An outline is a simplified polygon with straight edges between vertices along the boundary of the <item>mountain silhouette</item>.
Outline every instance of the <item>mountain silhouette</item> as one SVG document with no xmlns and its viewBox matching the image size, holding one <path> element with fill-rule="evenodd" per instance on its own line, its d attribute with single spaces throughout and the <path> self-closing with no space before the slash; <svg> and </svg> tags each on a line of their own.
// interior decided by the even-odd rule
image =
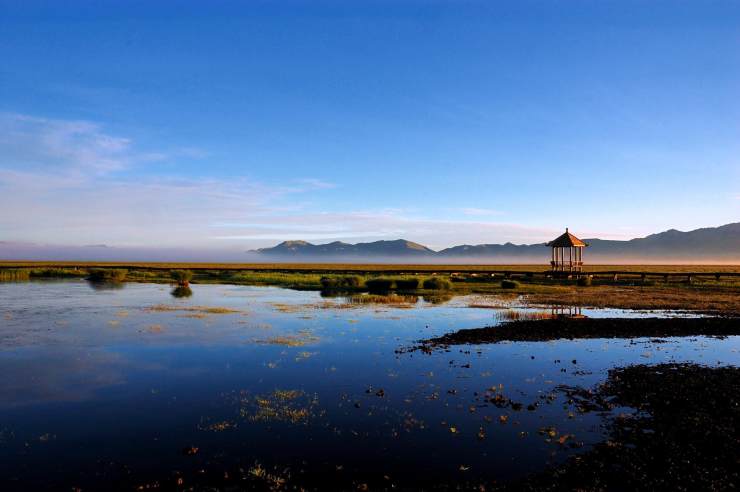
<svg viewBox="0 0 740 492">
<path fill-rule="evenodd" d="M 373 259 L 416 258 L 423 261 L 481 261 L 514 260 L 544 262 L 549 261 L 549 253 L 545 243 L 518 245 L 510 243 L 498 244 L 460 245 L 436 251 L 417 243 L 402 239 L 388 241 L 379 241 L 353 244 L 337 241 L 325 244 L 314 244 L 304 241 L 286 241 L 274 247 L 255 250 L 259 256 L 290 260 L 323 259 L 343 259 L 354 260 L 364 258 Z M 680 261 L 684 262 L 699 261 L 716 261 L 721 262 L 740 261 L 740 222 L 716 227 L 708 227 L 685 232 L 673 229 L 639 238 L 628 240 L 607 240 L 595 238 L 583 238 L 589 245 L 584 254 L 586 261 Z"/>
</svg>

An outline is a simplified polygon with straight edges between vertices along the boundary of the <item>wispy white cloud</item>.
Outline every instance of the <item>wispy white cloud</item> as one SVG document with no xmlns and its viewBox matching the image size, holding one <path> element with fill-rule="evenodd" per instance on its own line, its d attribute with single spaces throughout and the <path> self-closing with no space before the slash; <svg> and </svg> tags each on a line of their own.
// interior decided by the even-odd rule
<svg viewBox="0 0 740 492">
<path fill-rule="evenodd" d="M 104 132 L 99 125 L 87 121 L 59 120 L 9 113 L 0 113 L 0 147 L 3 151 L 1 166 L 27 170 L 43 170 L 57 174 L 91 174 L 98 175 L 121 170 L 135 163 L 157 161 L 165 157 L 160 153 L 135 153 L 128 138 L 113 136 Z"/>
<path fill-rule="evenodd" d="M 298 185 L 308 189 L 332 189 L 337 187 L 336 184 L 325 180 L 314 178 L 299 178 L 292 181 L 298 184 Z"/>
<path fill-rule="evenodd" d="M 389 207 L 379 209 L 336 211 L 319 211 L 301 204 L 300 196 L 310 196 L 315 203 L 317 194 L 330 193 L 336 184 L 314 177 L 303 177 L 277 184 L 261 182 L 238 176 L 227 178 L 183 178 L 174 174 L 172 166 L 163 165 L 179 158 L 204 158 L 207 153 L 191 149 L 166 152 L 141 152 L 131 139 L 106 132 L 100 125 L 91 122 L 57 120 L 14 114 L 0 114 L 0 227 L 4 239 L 63 245 L 102 244 L 128 246 L 251 249 L 286 239 L 370 241 L 380 239 L 406 238 L 437 248 L 463 243 L 500 242 L 537 242 L 550 238 L 555 231 L 524 227 L 515 224 L 491 222 L 487 216 L 499 215 L 497 211 L 473 208 L 463 209 L 464 220 L 441 220 L 417 215 L 406 209 Z M 130 171 L 138 166 L 158 166 L 156 177 L 150 172 L 132 179 Z"/>
<path fill-rule="evenodd" d="M 174 157 L 200 158 L 208 154 L 193 148 L 181 149 L 170 153 L 138 151 L 131 139 L 106 133 L 99 125 L 90 122 L 58 120 L 15 114 L 1 113 L 0 118 L 0 230 L 10 239 L 72 244 L 103 243 L 126 245 L 178 245 L 184 242 L 201 245 L 213 240 L 207 232 L 213 222 L 241 221 L 250 218 L 298 211 L 293 201 L 284 200 L 287 196 L 331 188 L 331 183 L 307 177 L 285 185 L 269 185 L 237 176 L 228 179 L 208 178 L 182 178 L 165 174 L 171 167 L 162 165 L 157 177 L 149 175 L 133 178 L 121 173 L 137 166 L 157 164 Z"/>
</svg>

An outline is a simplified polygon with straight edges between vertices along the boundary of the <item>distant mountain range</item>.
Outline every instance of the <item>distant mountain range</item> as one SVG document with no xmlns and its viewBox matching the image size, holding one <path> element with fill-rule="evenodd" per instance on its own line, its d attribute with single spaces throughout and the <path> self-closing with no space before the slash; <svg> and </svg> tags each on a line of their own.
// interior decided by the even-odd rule
<svg viewBox="0 0 740 492">
<path fill-rule="evenodd" d="M 420 244 L 400 239 L 388 241 L 384 240 L 366 243 L 351 244 L 338 241 L 325 244 L 317 245 L 303 241 L 285 241 L 272 248 L 263 248 L 255 251 L 260 254 L 274 256 L 347 256 L 351 257 L 404 256 L 434 256 L 438 253 Z"/>
<path fill-rule="evenodd" d="M 128 261 L 195 262 L 229 262 L 240 263 L 263 262 L 287 262 L 350 263 L 373 262 L 382 263 L 513 264 L 517 263 L 546 264 L 550 261 L 550 249 L 543 243 L 529 245 L 501 244 L 462 245 L 436 251 L 417 243 L 400 239 L 352 244 L 337 241 L 318 245 L 302 241 L 286 241 L 274 247 L 247 252 L 236 250 L 159 247 L 118 247 L 113 245 L 95 244 L 84 246 L 62 246 L 0 240 L 0 260 Z M 712 263 L 740 264 L 740 222 L 717 227 L 699 229 L 687 232 L 672 230 L 626 241 L 580 238 L 589 244 L 584 253 L 584 260 L 587 264 Z"/>
<path fill-rule="evenodd" d="M 401 239 L 397 240 L 351 244 L 338 241 L 317 245 L 302 241 L 286 241 L 270 248 L 264 248 L 254 251 L 260 257 L 293 261 L 328 261 L 339 260 L 356 261 L 364 258 L 391 261 L 395 259 L 416 260 L 423 262 L 462 262 L 466 261 L 483 262 L 530 262 L 545 263 L 549 261 L 549 251 L 544 243 L 528 245 L 500 244 L 460 245 L 437 251 L 417 243 Z M 740 222 L 711 228 L 703 228 L 685 232 L 673 229 L 644 237 L 625 241 L 582 238 L 588 245 L 584 254 L 584 260 L 594 262 L 651 262 L 668 261 L 691 262 L 740 262 Z"/>
</svg>

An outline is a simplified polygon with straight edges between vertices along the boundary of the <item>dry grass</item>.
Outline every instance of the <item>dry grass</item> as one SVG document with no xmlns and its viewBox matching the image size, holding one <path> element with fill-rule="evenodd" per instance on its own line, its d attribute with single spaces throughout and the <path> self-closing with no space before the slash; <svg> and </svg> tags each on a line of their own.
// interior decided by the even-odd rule
<svg viewBox="0 0 740 492">
<path fill-rule="evenodd" d="M 542 292 L 530 293 L 525 296 L 525 302 L 530 305 L 565 305 L 612 308 L 637 309 L 664 309 L 691 310 L 709 312 L 740 313 L 740 294 L 737 289 L 698 289 L 682 287 L 636 286 L 623 287 L 619 286 L 599 286 L 586 288 L 563 288 L 553 292 Z"/>
<path fill-rule="evenodd" d="M 494 314 L 494 318 L 498 321 L 502 322 L 509 321 L 532 320 L 536 320 L 549 319 L 555 317 L 552 313 L 544 311 L 529 311 L 513 309 L 503 309 L 501 310 L 497 310 Z"/>
</svg>

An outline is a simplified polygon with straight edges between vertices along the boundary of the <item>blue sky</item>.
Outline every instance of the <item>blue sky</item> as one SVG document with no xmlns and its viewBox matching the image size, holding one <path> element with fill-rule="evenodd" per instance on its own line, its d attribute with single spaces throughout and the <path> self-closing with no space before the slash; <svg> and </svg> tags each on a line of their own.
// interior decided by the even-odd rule
<svg viewBox="0 0 740 492">
<path fill-rule="evenodd" d="M 578 1 L 563 2 L 425 1 L 140 2 L 0 0 L 0 240 L 49 244 L 248 249 L 290 239 L 362 241 L 403 237 L 438 248 L 460 243 L 535 242 L 548 239 L 566 226 L 583 237 L 631 238 L 671 228 L 686 230 L 740 220 L 740 2 Z"/>
</svg>

